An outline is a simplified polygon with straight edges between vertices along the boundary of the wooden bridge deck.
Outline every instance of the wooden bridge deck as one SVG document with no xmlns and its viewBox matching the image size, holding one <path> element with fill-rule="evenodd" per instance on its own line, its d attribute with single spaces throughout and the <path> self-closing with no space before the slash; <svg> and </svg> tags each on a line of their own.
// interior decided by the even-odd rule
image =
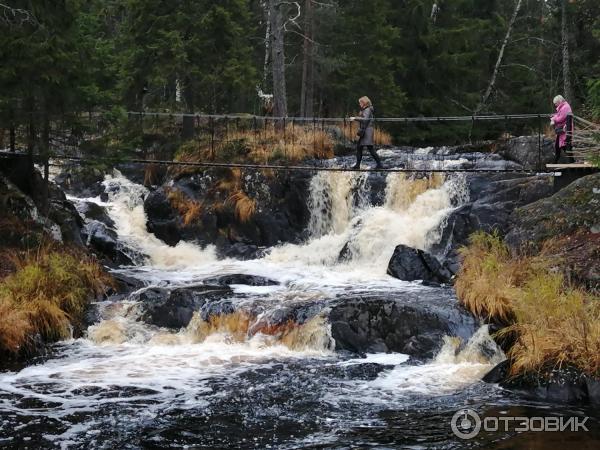
<svg viewBox="0 0 600 450">
<path fill-rule="evenodd" d="M 564 164 L 546 164 L 546 168 L 555 170 L 556 169 L 593 169 L 596 167 L 592 165 L 587 163 L 566 163 Z"/>
</svg>

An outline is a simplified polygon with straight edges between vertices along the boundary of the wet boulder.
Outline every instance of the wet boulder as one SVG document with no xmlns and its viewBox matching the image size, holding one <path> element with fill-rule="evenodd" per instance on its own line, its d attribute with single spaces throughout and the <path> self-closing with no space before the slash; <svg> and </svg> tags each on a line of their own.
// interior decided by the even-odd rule
<svg viewBox="0 0 600 450">
<path fill-rule="evenodd" d="M 349 298 L 340 298 L 338 302 L 332 305 L 328 316 L 331 327 L 331 334 L 336 343 L 336 350 L 346 350 L 358 353 L 369 352 L 398 352 L 422 359 L 432 358 L 439 350 L 443 344 L 443 336 L 459 336 L 466 342 L 478 328 L 478 323 L 470 314 L 460 307 L 456 298 L 450 289 L 436 289 L 422 288 L 418 291 L 404 292 L 387 297 L 380 295 L 353 296 Z"/>
<path fill-rule="evenodd" d="M 500 377 L 499 384 L 504 388 L 530 399 L 562 403 L 585 403 L 600 404 L 600 380 L 585 374 L 575 367 L 567 367 L 553 369 L 546 373 L 527 374 L 509 377 L 505 375 Z M 490 376 L 486 376 L 484 381 L 497 381 Z M 494 368 L 491 372 L 501 372 L 501 369 Z"/>
<path fill-rule="evenodd" d="M 255 275 L 243 274 L 228 274 L 208 278 L 203 280 L 203 283 L 210 285 L 226 286 L 233 285 L 264 286 L 273 286 L 281 284 L 274 280 L 264 277 Z"/>
<path fill-rule="evenodd" d="M 138 302 L 139 318 L 145 322 L 160 327 L 175 329 L 179 329 L 187 326 L 195 312 L 200 311 L 207 305 L 229 296 L 233 293 L 230 288 L 222 286 L 193 286 L 195 287 L 178 288 L 170 290 L 163 288 L 150 288 L 134 294 L 131 299 Z"/>
<path fill-rule="evenodd" d="M 543 136 L 541 138 L 536 135 L 532 136 L 521 136 L 512 138 L 503 143 L 498 146 L 497 151 L 503 158 L 516 162 L 526 169 L 532 169 L 545 168 L 546 164 L 553 162 L 554 158 L 554 142 Z"/>
<path fill-rule="evenodd" d="M 147 222 L 146 224 L 148 231 L 154 234 L 160 239 L 168 245 L 175 246 L 181 240 L 181 236 L 177 221 L 177 214 L 171 205 L 164 190 L 159 189 L 150 193 L 144 201 L 144 207 L 147 217 Z"/>
<path fill-rule="evenodd" d="M 220 248 L 218 253 L 221 258 L 230 258 L 244 261 L 262 258 L 266 252 L 266 248 L 242 243 L 236 243 L 229 246 L 225 244 Z"/>
<path fill-rule="evenodd" d="M 112 229 L 108 227 L 105 223 L 95 220 L 91 220 L 86 223 L 81 231 L 82 237 L 88 247 L 92 249 L 111 262 L 118 265 L 133 265 L 132 259 L 125 253 L 124 249 L 119 242 L 117 233 Z"/>
<path fill-rule="evenodd" d="M 102 183 L 106 174 L 99 169 L 87 166 L 77 166 L 73 165 L 62 170 L 60 174 L 55 177 L 55 181 L 61 189 L 70 194 L 79 197 L 96 197 L 105 191 Z"/>
<path fill-rule="evenodd" d="M 388 266 L 387 273 L 392 276 L 401 280 L 407 281 L 422 280 L 426 282 L 447 283 L 451 280 L 453 273 L 443 265 L 432 255 L 419 249 L 415 249 L 404 245 L 398 245 L 395 249 Z"/>
<path fill-rule="evenodd" d="M 98 221 L 102 223 L 111 228 L 114 228 L 115 224 L 113 220 L 109 216 L 106 211 L 104 207 L 94 202 L 86 201 L 81 201 L 74 204 L 79 214 L 83 216 L 85 220 L 92 221 Z"/>
</svg>

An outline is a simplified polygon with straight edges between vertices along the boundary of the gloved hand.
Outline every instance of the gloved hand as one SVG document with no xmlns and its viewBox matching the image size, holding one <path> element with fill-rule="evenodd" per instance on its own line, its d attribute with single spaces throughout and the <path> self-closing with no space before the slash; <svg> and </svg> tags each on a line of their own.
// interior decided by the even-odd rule
<svg viewBox="0 0 600 450">
<path fill-rule="evenodd" d="M 550 123 L 552 127 L 555 123 L 554 119 L 552 118 L 550 122 Z"/>
</svg>

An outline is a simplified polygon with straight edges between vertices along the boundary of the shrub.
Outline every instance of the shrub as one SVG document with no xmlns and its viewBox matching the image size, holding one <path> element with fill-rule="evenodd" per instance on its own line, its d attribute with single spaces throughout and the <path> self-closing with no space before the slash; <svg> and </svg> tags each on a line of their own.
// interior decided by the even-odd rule
<svg viewBox="0 0 600 450">
<path fill-rule="evenodd" d="M 42 246 L 36 250 L 20 254 L 14 253 L 11 258 L 17 271 L 0 281 L 0 313 L 3 320 L 0 324 L 0 352 L 15 354 L 31 350 L 33 337 L 38 334 L 44 341 L 52 342 L 69 336 L 72 325 L 78 326 L 90 298 L 103 293 L 106 287 L 112 284 L 111 278 L 107 275 L 98 263 L 91 259 L 73 252 L 65 251 L 60 252 L 48 246 Z"/>
<path fill-rule="evenodd" d="M 476 315 L 507 326 L 499 332 L 498 337 L 517 336 L 515 341 L 508 353 L 512 375 L 537 372 L 542 373 L 557 366 L 572 365 L 589 374 L 596 376 L 600 374 L 600 297 L 589 291 L 569 285 L 555 266 L 557 261 L 546 257 L 542 254 L 535 256 L 512 256 L 500 237 L 479 232 L 473 235 L 469 246 L 461 250 L 463 264 L 457 278 L 456 291 L 461 302 Z"/>
</svg>

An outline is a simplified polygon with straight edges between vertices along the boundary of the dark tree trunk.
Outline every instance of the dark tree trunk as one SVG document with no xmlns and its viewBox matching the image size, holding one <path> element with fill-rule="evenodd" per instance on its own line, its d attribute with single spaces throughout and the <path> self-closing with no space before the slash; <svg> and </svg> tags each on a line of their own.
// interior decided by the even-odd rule
<svg viewBox="0 0 600 450">
<path fill-rule="evenodd" d="M 562 19 L 561 24 L 562 46 L 562 55 L 563 77 L 563 85 L 564 95 L 569 102 L 574 102 L 570 76 L 570 65 L 569 42 L 568 28 L 567 5 L 567 0 L 561 0 Z"/>
<path fill-rule="evenodd" d="M 50 145 L 50 122 L 47 110 L 45 110 L 44 113 L 42 130 L 41 143 L 40 147 L 42 160 L 44 167 L 44 179 L 42 197 L 42 213 L 47 217 L 49 210 L 49 191 L 48 187 L 49 179 L 49 167 Z"/>
<path fill-rule="evenodd" d="M 14 112 L 11 108 L 9 115 L 10 113 L 10 120 L 9 137 L 10 152 L 15 152 L 16 150 L 16 132 L 15 127 Z"/>
<path fill-rule="evenodd" d="M 287 111 L 286 85 L 285 72 L 284 30 L 283 11 L 285 4 L 278 0 L 269 0 L 269 4 L 271 21 L 271 38 L 272 60 L 273 89 L 274 101 L 273 115 L 276 117 L 287 117 Z M 284 122 L 282 121 L 277 121 L 278 127 L 282 127 Z"/>
<path fill-rule="evenodd" d="M 303 58 L 302 86 L 301 89 L 301 110 L 300 115 L 303 117 L 313 117 L 314 93 L 314 22 L 312 0 L 306 0 L 304 12 L 304 35 Z"/>
<path fill-rule="evenodd" d="M 184 80 L 183 93 L 183 98 L 185 105 L 185 109 L 186 113 L 190 114 L 194 114 L 194 94 L 190 77 L 186 77 Z M 189 140 L 194 138 L 194 116 L 184 116 L 182 122 L 183 122 L 182 133 L 182 140 Z"/>
<path fill-rule="evenodd" d="M 25 101 L 26 109 L 29 115 L 27 129 L 27 149 L 29 169 L 30 173 L 31 173 L 30 180 L 33 180 L 34 169 L 33 158 L 34 152 L 35 150 L 37 137 L 35 121 L 35 103 L 33 98 L 31 96 Z"/>
</svg>

